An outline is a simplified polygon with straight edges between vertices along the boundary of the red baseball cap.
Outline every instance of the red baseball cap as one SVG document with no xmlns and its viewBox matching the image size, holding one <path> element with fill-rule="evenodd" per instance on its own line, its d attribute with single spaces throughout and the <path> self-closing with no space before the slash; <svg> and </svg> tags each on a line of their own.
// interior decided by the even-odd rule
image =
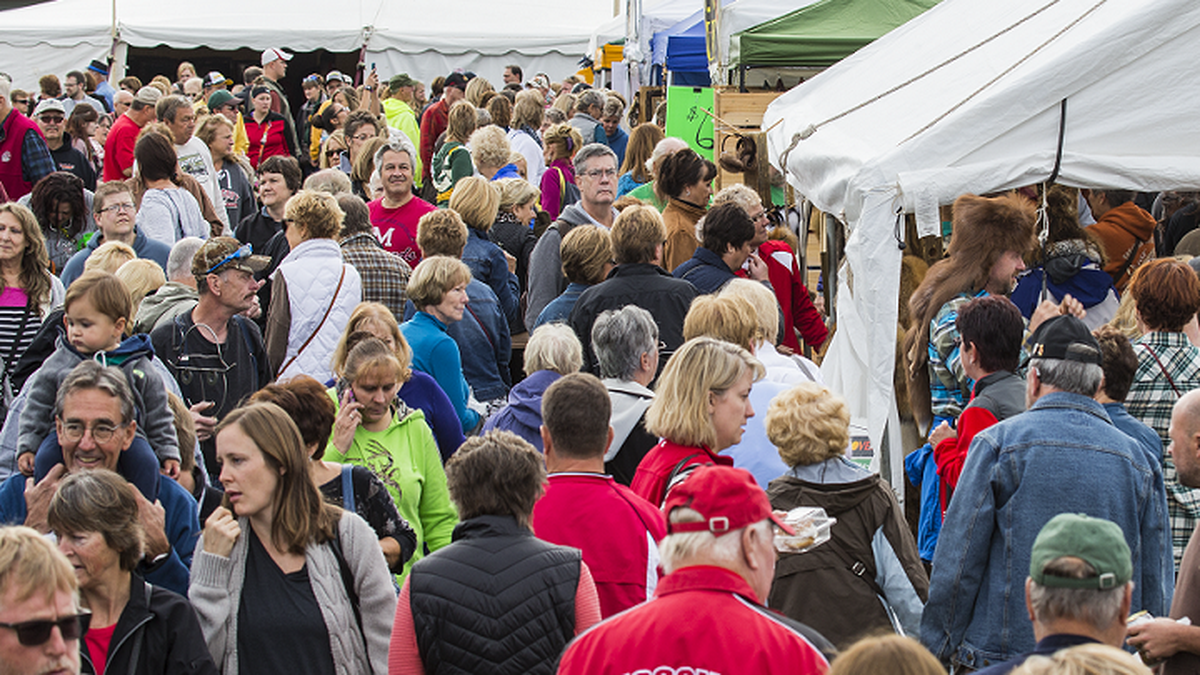
<svg viewBox="0 0 1200 675">
<path fill-rule="evenodd" d="M 663 510 L 668 516 L 668 533 L 708 531 L 718 535 L 737 530 L 768 518 L 790 535 L 795 535 L 795 530 L 774 514 L 766 494 L 754 479 L 751 473 L 743 469 L 713 465 L 705 465 L 696 469 L 683 481 L 670 490 Z M 685 507 L 698 511 L 704 518 L 703 522 L 669 523 L 669 514 L 676 507 Z"/>
</svg>

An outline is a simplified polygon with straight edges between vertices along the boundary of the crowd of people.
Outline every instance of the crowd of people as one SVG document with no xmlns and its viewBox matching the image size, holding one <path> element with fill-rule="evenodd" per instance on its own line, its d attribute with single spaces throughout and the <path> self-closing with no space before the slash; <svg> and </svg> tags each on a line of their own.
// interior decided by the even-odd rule
<svg viewBox="0 0 1200 675">
<path fill-rule="evenodd" d="M 506 66 L 500 85 L 459 70 L 425 84 L 409 75 L 311 73 L 292 86 L 288 51 L 271 48 L 234 81 L 181 62 L 174 78 L 109 80 L 106 63 L 41 80 L 34 94 L 0 77 L 0 672 L 295 673 L 889 673 L 1140 673 L 1165 660 L 1164 672 L 1198 672 L 1200 630 L 1182 620 L 1197 611 L 1200 505 L 1200 271 L 1185 260 L 1197 210 L 1189 195 L 1051 186 L 957 200 L 947 256 L 933 264 L 907 259 L 898 372 L 919 441 L 904 462 L 921 515 L 909 522 L 897 487 L 852 460 L 849 405 L 823 384 L 817 363 L 834 327 L 812 301 L 797 237 L 757 190 L 737 183 L 715 192 L 716 165 L 664 131 L 665 109 L 635 125 L 619 93 Z M 816 509 L 835 520 L 818 537 Z"/>
</svg>

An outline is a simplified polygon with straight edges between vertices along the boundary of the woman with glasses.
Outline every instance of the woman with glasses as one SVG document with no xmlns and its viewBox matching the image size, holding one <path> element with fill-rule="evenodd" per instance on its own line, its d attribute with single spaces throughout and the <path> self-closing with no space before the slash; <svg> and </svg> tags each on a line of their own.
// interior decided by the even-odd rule
<svg viewBox="0 0 1200 675">
<path fill-rule="evenodd" d="M 74 472 L 62 481 L 50 504 L 46 520 L 58 539 L 58 547 L 71 563 L 79 583 L 80 601 L 90 612 L 88 629 L 79 642 L 83 673 L 140 674 L 217 673 L 195 613 L 188 601 L 174 592 L 146 583 L 137 569 L 142 562 L 145 535 L 139 519 L 139 503 L 131 485 L 116 473 L 102 469 Z"/>
<path fill-rule="evenodd" d="M 244 122 L 249 142 L 247 156 L 254 169 L 267 157 L 280 155 L 285 156 L 295 156 L 298 150 L 292 146 L 291 136 L 286 131 L 287 122 L 284 117 L 271 109 L 272 97 L 270 90 L 264 86 L 255 86 L 251 91 L 252 114 Z"/>
</svg>

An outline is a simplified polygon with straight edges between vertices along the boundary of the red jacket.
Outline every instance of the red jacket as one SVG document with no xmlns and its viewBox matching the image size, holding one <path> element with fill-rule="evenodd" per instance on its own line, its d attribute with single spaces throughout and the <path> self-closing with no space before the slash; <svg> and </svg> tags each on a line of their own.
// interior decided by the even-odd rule
<svg viewBox="0 0 1200 675">
<path fill-rule="evenodd" d="M 648 452 L 639 465 L 630 486 L 634 493 L 659 508 L 663 504 L 672 479 L 682 473 L 688 467 L 714 464 L 733 467 L 734 461 L 731 457 L 717 455 L 707 448 L 684 446 L 664 439 Z"/>
<path fill-rule="evenodd" d="M 552 543 L 581 549 L 584 561 L 591 570 L 599 597 L 602 616 L 606 618 L 650 599 L 656 587 L 659 575 L 657 545 L 667 533 L 663 512 L 608 475 L 589 473 L 557 473 L 550 475 L 546 492 L 533 509 L 533 530 L 540 539 Z"/>
<path fill-rule="evenodd" d="M 786 242 L 775 240 L 768 240 L 758 247 L 758 255 L 766 264 L 771 284 L 783 313 L 783 338 L 780 344 L 788 347 L 798 354 L 802 351 L 796 335 L 796 331 L 814 351 L 819 350 L 828 337 L 828 330 L 821 315 L 816 309 L 809 295 L 809 291 L 803 281 L 804 270 L 800 268 L 795 254 Z M 749 277 L 743 268 L 734 273 L 743 278 Z"/>
<path fill-rule="evenodd" d="M 720 567 L 697 566 L 683 568 L 663 578 L 652 601 L 605 621 L 577 638 L 566 650 L 560 662 L 558 674 L 619 675 L 630 673 L 681 674 L 686 673 L 719 673 L 723 675 L 758 675 L 775 672 L 786 672 L 801 675 L 825 673 L 830 665 L 821 651 L 831 652 L 828 642 L 813 631 L 760 605 L 748 583 L 734 572 Z"/>
<path fill-rule="evenodd" d="M 431 180 L 432 162 L 435 143 L 440 135 L 446 130 L 448 122 L 448 107 L 444 98 L 426 108 L 420 123 L 420 152 L 423 169 L 423 181 Z"/>
</svg>

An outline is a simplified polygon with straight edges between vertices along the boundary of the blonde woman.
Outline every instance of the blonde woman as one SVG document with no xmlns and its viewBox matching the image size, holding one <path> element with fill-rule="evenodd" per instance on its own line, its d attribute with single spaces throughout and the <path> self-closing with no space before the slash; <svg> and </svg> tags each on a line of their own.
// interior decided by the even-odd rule
<svg viewBox="0 0 1200 675">
<path fill-rule="evenodd" d="M 535 331 L 540 326 L 556 322 L 567 322 L 576 303 L 584 291 L 604 280 L 613 267 L 613 250 L 610 235 L 605 228 L 591 224 L 576 226 L 564 237 L 560 248 L 563 271 L 568 283 L 563 293 L 546 305 L 536 320 Z"/>
<path fill-rule="evenodd" d="M 160 266 L 151 260 L 141 259 L 135 259 L 124 263 L 116 270 L 115 275 L 130 292 L 135 315 L 143 299 L 155 292 L 166 283 L 165 274 Z"/>
<path fill-rule="evenodd" d="M 432 159 L 432 176 L 437 195 L 437 207 L 446 207 L 458 182 L 474 173 L 474 168 L 470 153 L 465 144 L 476 129 L 476 112 L 474 107 L 466 101 L 458 101 L 450 110 L 447 117 L 447 126 L 445 134 L 445 142 Z"/>
<path fill-rule="evenodd" d="M 697 466 L 713 464 L 731 466 L 733 459 L 717 454 L 741 440 L 745 421 L 755 414 L 749 400 L 751 388 L 763 375 L 762 365 L 748 351 L 734 344 L 701 336 L 687 342 L 670 357 L 659 380 L 655 398 L 646 414 L 645 429 L 663 439 L 641 460 L 631 486 L 634 492 L 656 505 L 662 505 L 670 488 Z"/>
<path fill-rule="evenodd" d="M 832 530 L 832 541 L 805 553 L 781 554 L 767 604 L 793 619 L 811 626 L 836 644 L 846 644 L 866 635 L 883 631 L 919 635 L 921 615 L 928 592 L 928 579 L 902 509 L 887 482 L 850 461 L 844 454 L 849 442 L 849 413 L 844 400 L 821 385 L 805 382 L 772 399 L 766 417 L 766 432 L 789 470 L 770 484 L 768 492 L 773 509 L 787 511 L 801 506 L 825 508 L 827 514 L 838 519 Z M 861 564 L 866 570 L 860 575 L 843 563 L 845 554 Z"/>
<path fill-rule="evenodd" d="M 521 319 L 519 311 L 520 287 L 515 273 L 516 259 L 506 253 L 489 238 L 488 232 L 497 218 L 500 201 L 500 194 L 496 187 L 482 176 L 473 176 L 462 179 L 457 185 L 449 203 L 450 209 L 458 213 L 468 228 L 468 238 L 461 257 L 471 270 L 472 277 L 485 283 L 495 292 L 502 311 L 510 326 L 519 330 Z"/>
<path fill-rule="evenodd" d="M 544 146 L 543 157 L 546 163 L 546 169 L 540 182 L 542 210 L 546 212 L 551 220 L 557 219 L 565 207 L 579 200 L 579 190 L 575 183 L 575 173 L 572 161 L 576 153 L 583 145 L 583 140 L 578 130 L 568 124 L 555 124 L 545 132 L 543 139 Z"/>
<path fill-rule="evenodd" d="M 488 180 L 496 180 L 520 177 L 517 167 L 510 162 L 512 151 L 504 129 L 493 124 L 476 129 L 471 135 L 467 145 L 478 173 Z"/>
</svg>

